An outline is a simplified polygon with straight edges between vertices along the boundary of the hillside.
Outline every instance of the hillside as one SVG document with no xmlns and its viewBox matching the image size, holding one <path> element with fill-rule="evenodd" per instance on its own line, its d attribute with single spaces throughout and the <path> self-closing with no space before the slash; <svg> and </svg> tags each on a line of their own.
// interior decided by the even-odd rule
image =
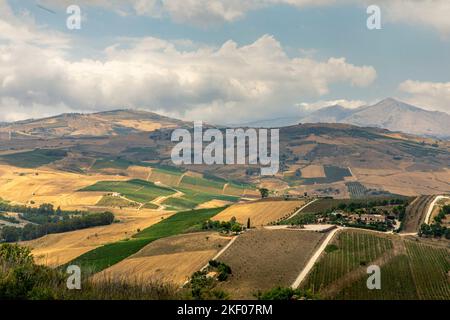
<svg viewBox="0 0 450 320">
<path fill-rule="evenodd" d="M 353 110 L 351 109 L 345 108 L 339 105 L 333 105 L 335 106 L 326 107 L 318 110 L 312 113 L 300 120 L 304 123 L 337 123 L 341 122 L 346 118 L 352 114 Z"/>
<path fill-rule="evenodd" d="M 171 128 L 184 125 L 182 121 L 162 116 L 152 112 L 133 110 L 115 110 L 111 111 L 88 114 L 73 113 L 71 114 L 64 114 L 52 117 L 40 119 L 34 119 L 4 124 L 0 124 L 0 133 L 5 134 L 11 132 L 11 135 L 18 138 L 51 138 L 93 136 L 108 136 L 135 133 L 143 131 L 150 132 L 162 128 Z"/>
<path fill-rule="evenodd" d="M 260 168 L 256 165 L 234 165 L 230 166 L 196 165 L 179 167 L 169 173 L 159 174 L 152 170 L 151 179 L 172 185 L 179 185 L 180 177 L 186 170 L 205 174 L 221 181 L 220 194 L 226 181 L 236 181 L 275 190 L 280 193 L 302 194 L 306 192 L 316 195 L 341 197 L 356 196 L 391 193 L 407 195 L 430 194 L 450 191 L 450 143 L 372 127 L 360 127 L 347 124 L 329 123 L 299 124 L 280 129 L 280 172 L 273 178 L 259 176 Z M 83 174 L 100 173 L 110 175 L 130 176 L 132 167 L 138 178 L 148 179 L 148 167 L 173 168 L 170 155 L 175 143 L 170 140 L 173 127 L 189 127 L 188 123 L 141 111 L 120 110 L 86 115 L 63 115 L 51 118 L 14 123 L 1 129 L 20 128 L 21 136 L 16 130 L 10 139 L 0 139 L 0 164 L 24 168 L 37 168 L 42 166 L 62 171 Z M 195 207 L 198 203 L 192 203 L 183 198 L 173 199 L 167 205 L 175 205 L 185 208 Z M 183 182 L 193 178 L 184 176 Z M 338 106 L 335 111 L 343 111 Z"/>
</svg>

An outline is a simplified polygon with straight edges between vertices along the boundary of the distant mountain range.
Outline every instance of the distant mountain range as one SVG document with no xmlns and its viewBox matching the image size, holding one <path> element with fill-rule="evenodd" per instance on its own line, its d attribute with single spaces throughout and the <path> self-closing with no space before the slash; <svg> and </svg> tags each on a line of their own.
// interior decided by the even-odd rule
<svg viewBox="0 0 450 320">
<path fill-rule="evenodd" d="M 341 123 L 350 124 L 362 127 L 375 127 L 412 134 L 429 137 L 445 138 L 446 139 L 450 138 L 450 115 L 444 112 L 428 111 L 402 102 L 391 98 L 388 98 L 374 105 L 368 106 L 362 106 L 355 109 L 351 109 L 338 105 L 326 107 L 302 116 L 298 119 L 290 118 L 279 118 L 272 120 L 266 120 L 243 124 L 253 127 L 275 127 L 291 125 L 299 123 Z"/>
<path fill-rule="evenodd" d="M 275 127 L 280 128 L 295 125 L 301 123 L 326 123 L 333 124 L 337 123 L 348 124 L 363 127 L 373 127 L 425 137 L 450 139 L 450 115 L 444 112 L 428 111 L 399 101 L 392 98 L 388 98 L 374 105 L 351 109 L 338 105 L 329 106 L 312 112 L 300 109 L 298 117 L 283 117 L 239 124 L 235 127 Z M 7 134 L 11 131 L 14 136 L 41 138 L 48 138 L 74 136 L 102 136 L 145 131 L 149 132 L 162 128 L 191 127 L 190 123 L 156 114 L 151 112 L 134 110 L 115 110 L 111 111 L 88 114 L 73 113 L 40 119 L 33 119 L 9 123 L 0 123 L 0 134 Z"/>
</svg>

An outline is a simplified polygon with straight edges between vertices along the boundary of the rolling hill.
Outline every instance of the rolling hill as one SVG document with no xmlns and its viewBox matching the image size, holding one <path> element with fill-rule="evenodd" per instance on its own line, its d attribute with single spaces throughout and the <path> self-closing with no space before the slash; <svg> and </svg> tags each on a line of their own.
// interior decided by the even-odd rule
<svg viewBox="0 0 450 320">
<path fill-rule="evenodd" d="M 115 110 L 111 111 L 87 114 L 74 113 L 70 114 L 64 114 L 52 117 L 40 119 L 33 119 L 11 123 L 6 123 L 0 124 L 0 133 L 7 133 L 11 132 L 12 136 L 19 138 L 43 138 L 47 139 L 52 138 L 97 136 L 110 136 L 135 133 L 143 131 L 150 132 L 162 128 L 171 128 L 183 126 L 185 123 L 182 121 L 162 116 L 151 112 L 135 110 Z"/>
<path fill-rule="evenodd" d="M 358 193 L 378 193 L 384 190 L 397 194 L 410 195 L 450 192 L 450 142 L 395 132 L 373 126 L 365 127 L 339 123 L 317 123 L 313 124 L 298 124 L 280 128 L 280 172 L 272 178 L 260 177 L 258 165 L 188 165 L 176 168 L 179 173 L 156 178 L 158 170 L 151 171 L 157 181 L 171 181 L 177 185 L 186 170 L 229 181 L 267 187 L 282 192 L 301 194 L 305 192 L 320 195 L 347 196 L 348 184 Z M 41 166 L 67 172 L 129 176 L 128 168 L 132 167 L 143 172 L 139 177 L 147 180 L 148 172 L 145 168 L 174 168 L 170 155 L 176 143 L 171 141 L 171 133 L 175 127 L 193 128 L 189 123 L 147 112 L 130 110 L 117 110 L 93 114 L 66 114 L 50 118 L 24 121 L 4 125 L 0 131 L 7 132 L 14 129 L 11 139 L 0 138 L 0 163 L 23 168 L 36 168 Z M 364 107 L 348 116 L 349 111 L 337 106 L 332 107 L 330 113 L 336 121 L 343 116 L 356 118 L 357 113 L 371 113 L 372 108 L 386 108 L 389 101 L 374 107 Z M 399 110 L 408 109 L 412 114 L 421 110 L 399 104 Z M 230 187 L 221 182 L 221 189 Z M 357 181 L 362 184 L 349 184 Z M 185 199 L 172 199 L 179 202 Z M 183 183 L 190 178 L 184 177 Z"/>
</svg>

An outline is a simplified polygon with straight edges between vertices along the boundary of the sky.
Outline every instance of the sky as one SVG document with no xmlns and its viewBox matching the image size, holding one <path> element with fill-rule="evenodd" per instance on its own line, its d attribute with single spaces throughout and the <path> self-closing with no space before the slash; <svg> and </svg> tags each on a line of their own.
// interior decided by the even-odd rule
<svg viewBox="0 0 450 320">
<path fill-rule="evenodd" d="M 152 111 L 187 120 L 201 120 L 213 123 L 239 123 L 283 117 L 298 117 L 303 109 L 312 110 L 337 103 L 351 108 L 374 103 L 388 97 L 393 97 L 429 110 L 450 112 L 450 0 L 139 0 L 0 0 L 0 121 L 11 121 L 48 116 L 69 112 L 91 112 L 116 109 L 133 108 Z M 376 4 L 381 10 L 381 29 L 369 30 L 367 7 Z M 66 10 L 70 5 L 77 5 L 81 11 L 81 29 L 70 30 L 66 20 L 72 16 Z"/>
</svg>

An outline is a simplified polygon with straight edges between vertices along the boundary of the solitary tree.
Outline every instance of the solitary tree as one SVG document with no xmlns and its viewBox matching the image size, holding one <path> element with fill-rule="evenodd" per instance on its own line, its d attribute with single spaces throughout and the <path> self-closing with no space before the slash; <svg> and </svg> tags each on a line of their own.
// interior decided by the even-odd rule
<svg viewBox="0 0 450 320">
<path fill-rule="evenodd" d="M 269 190 L 266 188 L 260 188 L 259 190 L 262 198 L 268 198 L 269 196 Z"/>
</svg>

